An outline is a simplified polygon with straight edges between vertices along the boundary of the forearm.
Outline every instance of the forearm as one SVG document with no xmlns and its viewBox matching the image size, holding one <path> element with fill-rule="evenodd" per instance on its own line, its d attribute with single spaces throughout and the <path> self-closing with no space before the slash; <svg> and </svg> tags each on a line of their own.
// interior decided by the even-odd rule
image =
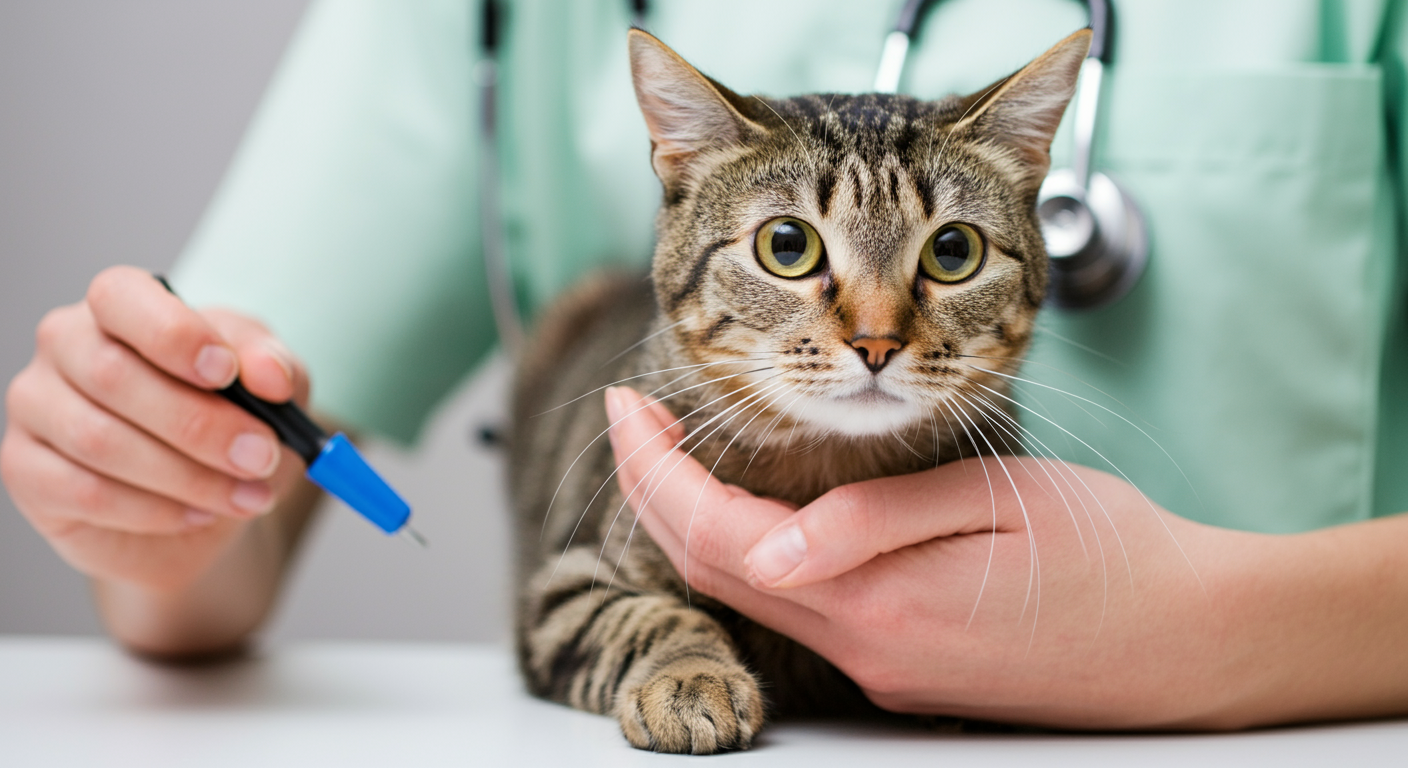
<svg viewBox="0 0 1408 768">
<path fill-rule="evenodd" d="M 1236 626 L 1244 693 L 1210 721 L 1210 726 L 1235 727 L 1408 714 L 1408 514 L 1292 536 L 1273 537 L 1236 567 L 1230 603 L 1239 615 L 1225 617 L 1229 626 Z"/>
<path fill-rule="evenodd" d="M 111 635 L 126 647 L 142 654 L 174 658 L 215 655 L 237 651 L 264 622 L 279 594 L 285 572 L 321 494 L 314 485 L 302 479 L 272 512 L 247 524 L 210 568 L 186 585 L 164 590 L 138 584 L 94 579 L 93 584 L 98 610 Z"/>
</svg>

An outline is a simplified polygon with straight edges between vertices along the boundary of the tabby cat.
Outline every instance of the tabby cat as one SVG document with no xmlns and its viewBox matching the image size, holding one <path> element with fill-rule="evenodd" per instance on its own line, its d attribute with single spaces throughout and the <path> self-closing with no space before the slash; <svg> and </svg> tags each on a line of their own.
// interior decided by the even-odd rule
<svg viewBox="0 0 1408 768">
<path fill-rule="evenodd" d="M 989 369 L 1014 374 L 1045 293 L 1048 263 L 1035 213 L 1037 190 L 1049 167 L 1049 144 L 1074 87 L 1091 33 L 1078 31 L 1008 78 L 972 95 L 929 102 L 898 95 L 815 95 L 786 99 L 740 96 L 700 73 L 650 34 L 632 29 L 628 40 L 635 88 L 652 140 L 652 164 L 664 190 L 651 278 L 600 278 L 572 292 L 548 312 L 518 371 L 511 442 L 511 488 L 516 509 L 519 575 L 516 651 L 531 692 L 581 709 L 616 716 L 628 741 L 637 748 L 701 754 L 748 747 L 770 711 L 777 714 L 847 712 L 869 706 L 855 685 L 813 652 L 696 593 L 691 594 L 668 560 L 637 526 L 615 483 L 602 396 L 582 394 L 621 380 L 660 398 L 691 433 L 684 445 L 722 480 L 802 505 L 838 485 L 923 469 L 1006 443 L 975 411 L 983 387 L 1005 392 L 1004 378 L 964 364 L 974 355 Z"/>
</svg>

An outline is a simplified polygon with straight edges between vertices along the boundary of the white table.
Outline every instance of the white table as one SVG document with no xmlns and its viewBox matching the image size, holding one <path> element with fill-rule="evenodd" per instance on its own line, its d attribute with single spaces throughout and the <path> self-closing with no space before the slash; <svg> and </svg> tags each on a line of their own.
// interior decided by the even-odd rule
<svg viewBox="0 0 1408 768">
<path fill-rule="evenodd" d="M 628 748 L 612 720 L 535 700 L 521 691 L 508 650 L 493 646 L 347 643 L 298 644 L 266 650 L 245 661 L 211 667 L 171 668 L 141 662 L 96 639 L 0 638 L 0 766 L 139 766 L 146 768 L 206 766 L 657 766 L 704 760 L 710 765 L 827 766 L 1023 766 L 1096 768 L 1100 766 L 1408 765 L 1408 720 L 1209 736 L 991 736 L 939 734 L 921 728 L 805 723 L 773 725 L 750 752 L 698 758 L 648 754 Z"/>
</svg>

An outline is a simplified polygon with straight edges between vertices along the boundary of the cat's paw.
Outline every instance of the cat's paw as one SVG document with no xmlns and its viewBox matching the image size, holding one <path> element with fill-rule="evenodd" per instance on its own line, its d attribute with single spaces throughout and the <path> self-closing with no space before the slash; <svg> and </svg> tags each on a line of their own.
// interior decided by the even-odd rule
<svg viewBox="0 0 1408 768">
<path fill-rule="evenodd" d="M 704 754 L 747 748 L 762 725 L 764 710 L 763 700 L 756 681 L 738 663 L 726 664 L 714 659 L 691 657 L 665 665 L 642 685 L 628 692 L 619 711 L 620 724 L 628 741 L 637 748 L 662 752 Z"/>
</svg>

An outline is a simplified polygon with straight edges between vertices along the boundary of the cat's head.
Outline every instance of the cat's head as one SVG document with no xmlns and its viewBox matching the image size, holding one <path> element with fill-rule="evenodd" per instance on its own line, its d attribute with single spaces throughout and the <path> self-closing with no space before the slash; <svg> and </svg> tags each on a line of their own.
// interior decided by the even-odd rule
<svg viewBox="0 0 1408 768">
<path fill-rule="evenodd" d="M 1005 390 L 1000 378 L 979 369 L 1012 372 L 1029 339 L 1046 288 L 1048 262 L 1035 211 L 1037 191 L 1048 169 L 1050 144 L 1091 41 L 1088 29 L 1075 33 L 1016 73 L 975 94 L 930 102 L 897 95 L 817 95 L 786 99 L 740 96 L 703 75 L 651 35 L 634 29 L 629 38 L 636 93 L 652 138 L 652 163 L 665 189 L 652 274 L 664 323 L 684 364 L 715 363 L 738 374 L 722 383 L 823 432 L 857 436 L 889 434 L 951 408 L 972 412 L 972 398 L 989 396 L 978 385 Z"/>
</svg>

